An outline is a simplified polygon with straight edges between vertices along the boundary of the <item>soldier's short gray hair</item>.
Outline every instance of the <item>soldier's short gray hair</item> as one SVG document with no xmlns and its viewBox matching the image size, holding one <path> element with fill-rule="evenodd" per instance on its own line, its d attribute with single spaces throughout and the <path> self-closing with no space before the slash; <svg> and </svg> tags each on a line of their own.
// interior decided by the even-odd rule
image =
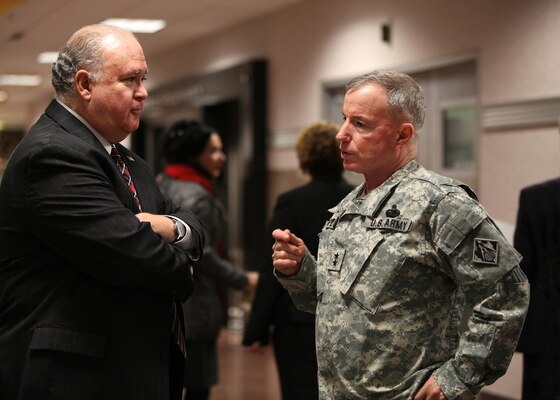
<svg viewBox="0 0 560 400">
<path fill-rule="evenodd" d="M 357 77 L 348 82 L 346 86 L 346 92 L 356 89 L 369 84 L 376 84 L 385 88 L 387 92 L 388 108 L 388 112 L 390 117 L 397 121 L 407 120 L 412 123 L 418 132 L 423 125 L 425 117 L 425 98 L 419 85 L 413 78 L 406 74 L 391 70 L 385 70 L 379 69 Z"/>
</svg>

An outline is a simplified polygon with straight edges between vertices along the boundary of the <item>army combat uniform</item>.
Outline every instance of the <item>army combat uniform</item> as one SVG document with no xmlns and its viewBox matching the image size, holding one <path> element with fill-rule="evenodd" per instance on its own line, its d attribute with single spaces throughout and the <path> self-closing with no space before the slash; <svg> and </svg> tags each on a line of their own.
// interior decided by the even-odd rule
<svg viewBox="0 0 560 400">
<path fill-rule="evenodd" d="M 367 195 L 360 198 L 362 184 L 330 211 L 334 214 L 321 231 L 317 262 L 308 252 L 298 274 L 291 277 L 277 276 L 300 309 L 316 314 L 320 396 L 323 400 L 368 399 L 410 399 L 432 374 L 448 399 L 473 399 L 482 386 L 492 383 L 506 371 L 516 346 L 528 305 L 529 285 L 519 266 L 520 258 L 478 202 L 469 196 L 470 189 L 463 187 L 456 181 L 428 171 L 412 161 Z M 468 325 L 462 328 L 463 309 L 468 310 Z"/>
</svg>

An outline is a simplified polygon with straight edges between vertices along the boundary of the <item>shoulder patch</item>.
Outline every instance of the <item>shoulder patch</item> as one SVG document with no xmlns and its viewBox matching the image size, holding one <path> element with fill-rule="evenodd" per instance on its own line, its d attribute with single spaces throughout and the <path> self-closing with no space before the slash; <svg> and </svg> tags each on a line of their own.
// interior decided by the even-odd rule
<svg viewBox="0 0 560 400">
<path fill-rule="evenodd" d="M 498 262 L 498 241 L 489 239 L 475 238 L 473 246 L 473 262 L 479 263 L 496 265 Z"/>
</svg>

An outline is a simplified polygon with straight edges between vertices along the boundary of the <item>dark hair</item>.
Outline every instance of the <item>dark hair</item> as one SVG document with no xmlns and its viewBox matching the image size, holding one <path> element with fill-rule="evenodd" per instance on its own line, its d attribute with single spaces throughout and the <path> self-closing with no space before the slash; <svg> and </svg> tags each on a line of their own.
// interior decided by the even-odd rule
<svg viewBox="0 0 560 400">
<path fill-rule="evenodd" d="M 212 133 L 216 132 L 214 129 L 197 121 L 191 120 L 182 120 L 173 124 L 167 132 L 164 143 L 163 155 L 167 163 L 179 163 L 188 164 L 193 166 L 197 166 L 196 159 L 204 150 Z"/>
<path fill-rule="evenodd" d="M 314 177 L 334 175 L 341 175 L 343 170 L 342 160 L 340 156 L 339 144 L 335 137 L 340 127 L 333 123 L 320 122 L 309 126 L 303 129 L 299 134 L 296 146 L 296 151 L 301 169 Z"/>
</svg>

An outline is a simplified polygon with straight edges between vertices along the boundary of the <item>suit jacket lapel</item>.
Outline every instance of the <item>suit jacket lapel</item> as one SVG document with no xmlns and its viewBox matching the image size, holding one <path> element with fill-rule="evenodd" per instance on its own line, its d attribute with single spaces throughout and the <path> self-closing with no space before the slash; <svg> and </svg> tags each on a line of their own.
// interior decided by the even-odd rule
<svg viewBox="0 0 560 400">
<path fill-rule="evenodd" d="M 55 100 L 53 100 L 49 105 L 45 111 L 45 114 L 62 126 L 62 128 L 71 134 L 81 139 L 100 150 L 107 151 L 91 131 L 79 120 Z"/>
<path fill-rule="evenodd" d="M 83 140 L 104 153 L 109 160 L 114 164 L 114 161 L 102 144 L 89 129 L 78 119 L 55 100 L 53 100 L 49 105 L 45 111 L 46 115 L 55 121 L 66 131 L 70 134 Z M 136 166 L 135 156 L 122 145 L 116 144 L 123 157 L 132 177 L 139 198 L 143 208 L 147 211 L 144 204 L 149 205 L 145 195 L 147 189 L 141 190 L 144 185 L 142 177 L 143 175 Z M 125 181 L 121 177 L 117 181 L 127 189 L 122 193 L 126 193 L 127 199 L 124 204 L 130 203 L 130 209 L 135 212 L 136 208 L 134 201 Z M 115 164 L 115 172 L 120 174 Z"/>
</svg>

